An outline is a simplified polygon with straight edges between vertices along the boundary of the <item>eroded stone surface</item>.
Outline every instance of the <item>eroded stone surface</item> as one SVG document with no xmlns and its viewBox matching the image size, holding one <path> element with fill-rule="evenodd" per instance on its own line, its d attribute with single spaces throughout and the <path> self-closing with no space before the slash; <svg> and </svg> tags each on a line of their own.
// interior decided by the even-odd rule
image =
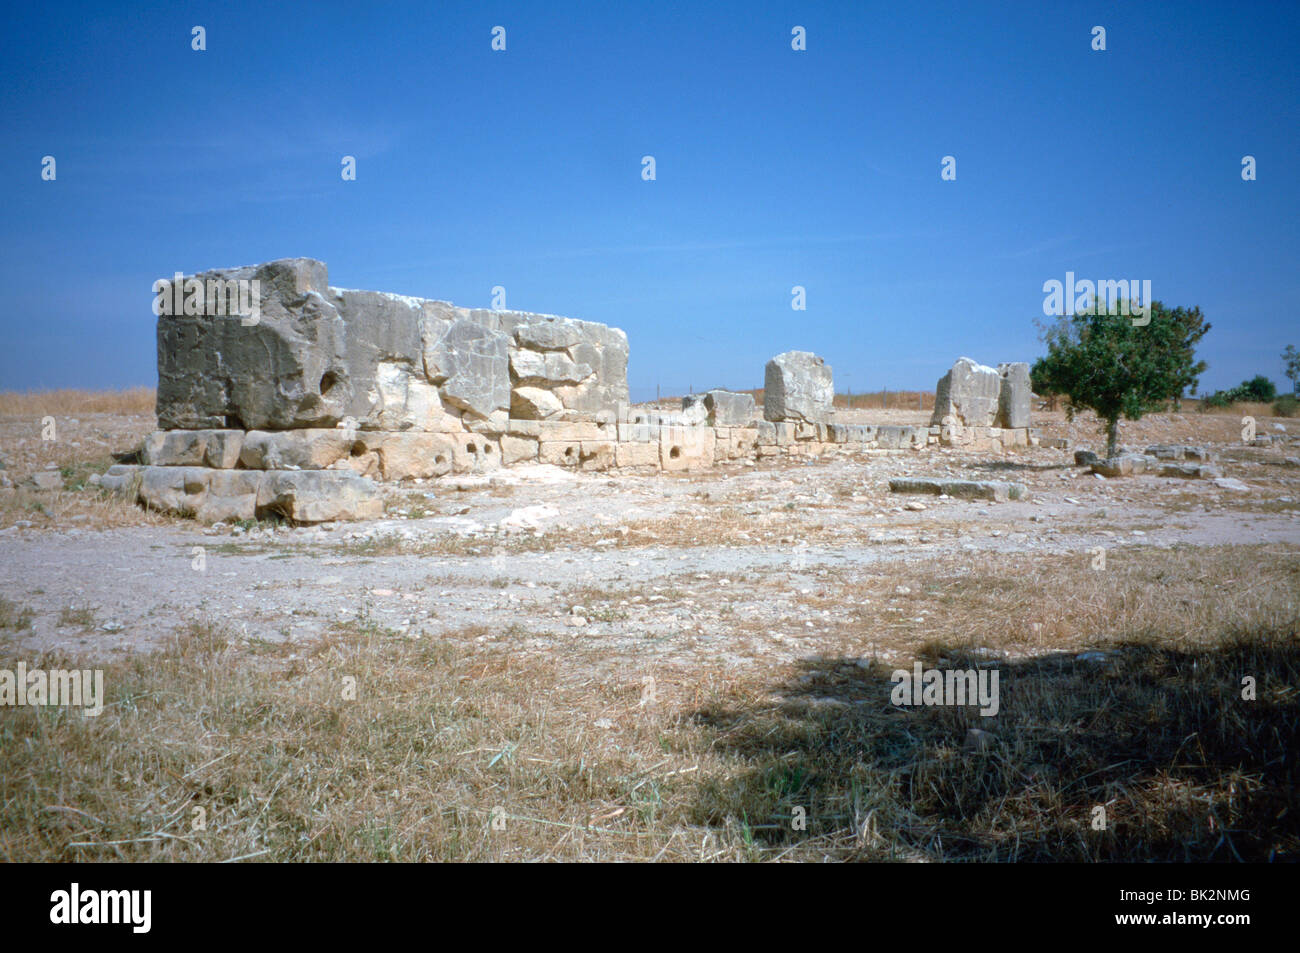
<svg viewBox="0 0 1300 953">
<path fill-rule="evenodd" d="M 770 359 L 765 368 L 764 417 L 770 421 L 800 420 L 814 423 L 827 421 L 831 413 L 833 398 L 833 381 L 832 368 L 820 357 L 810 352 L 789 351 Z"/>
</svg>

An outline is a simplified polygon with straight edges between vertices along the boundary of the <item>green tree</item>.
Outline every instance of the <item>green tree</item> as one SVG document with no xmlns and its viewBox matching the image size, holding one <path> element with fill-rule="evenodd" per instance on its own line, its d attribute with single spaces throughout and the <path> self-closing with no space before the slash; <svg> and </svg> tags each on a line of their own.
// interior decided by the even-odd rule
<svg viewBox="0 0 1300 953">
<path fill-rule="evenodd" d="M 1043 339 L 1049 352 L 1035 362 L 1031 370 L 1031 382 L 1035 392 L 1065 394 L 1067 415 L 1071 420 L 1078 409 L 1092 409 L 1101 420 L 1107 441 L 1107 457 L 1116 455 L 1120 417 L 1135 420 L 1181 397 L 1186 390 L 1195 394 L 1199 376 L 1208 366 L 1195 360 L 1195 346 L 1211 328 L 1199 308 L 1166 308 L 1160 301 L 1151 302 L 1150 323 L 1137 327 L 1118 302 L 1111 311 L 1067 316 L 1044 328 Z"/>
<path fill-rule="evenodd" d="M 1271 402 L 1276 398 L 1276 388 L 1272 381 L 1262 375 L 1258 375 L 1249 381 L 1243 382 L 1236 390 L 1241 400 L 1264 403 Z"/>
<path fill-rule="evenodd" d="M 1284 375 L 1293 383 L 1293 394 L 1300 394 L 1300 353 L 1294 345 L 1287 345 L 1281 355 L 1284 363 Z"/>
</svg>

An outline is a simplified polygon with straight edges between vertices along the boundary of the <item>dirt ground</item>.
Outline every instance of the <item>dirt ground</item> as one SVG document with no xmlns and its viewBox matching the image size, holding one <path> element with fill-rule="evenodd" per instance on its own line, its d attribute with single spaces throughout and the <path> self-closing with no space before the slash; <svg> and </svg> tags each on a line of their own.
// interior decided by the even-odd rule
<svg viewBox="0 0 1300 953">
<path fill-rule="evenodd" d="M 0 860 L 639 860 L 650 861 L 1273 860 L 1300 857 L 1300 817 L 1294 810 L 1300 674 L 1300 423 L 1258 418 L 1258 432 L 1283 439 L 1265 448 L 1241 444 L 1239 416 L 1187 413 L 1122 424 L 1123 443 L 1139 450 L 1154 442 L 1208 443 L 1238 487 L 1148 476 L 1107 481 L 1073 465 L 1074 447 L 1098 448 L 1095 421 L 1038 414 L 1045 435 L 1071 438 L 1071 450 L 838 452 L 815 461 L 731 463 L 697 475 L 582 474 L 542 465 L 386 488 L 386 517 L 372 522 L 298 527 L 267 522 L 207 527 L 100 495 L 90 476 L 135 451 L 155 423 L 147 414 L 58 415 L 56 440 L 42 440 L 40 416 L 0 416 L 0 611 L 0 670 L 102 667 L 106 699 L 96 718 L 53 706 L 0 707 Z M 960 704 L 900 708 L 891 685 L 913 662 L 1001 673 L 1001 707 L 995 716 Z M 998 503 L 890 494 L 887 480 L 902 475 L 1014 480 L 1028 485 L 1028 500 Z M 848 422 L 925 423 L 926 413 L 853 411 Z M 29 474 L 58 467 L 67 490 L 26 489 Z M 1243 674 L 1259 692 L 1245 701 Z"/>
<path fill-rule="evenodd" d="M 1073 447 L 1098 446 L 1095 420 L 1038 414 L 1045 435 L 1070 437 L 1072 450 L 1033 449 L 992 456 L 949 451 L 837 453 L 814 462 L 730 464 L 707 473 L 659 476 L 571 472 L 548 466 L 516 467 L 487 476 L 451 478 L 387 488 L 387 519 L 359 524 L 211 528 L 99 499 L 93 486 L 61 493 L 0 490 L 0 595 L 29 613 L 30 625 L 0 634 L 15 652 L 68 651 L 93 657 L 156 648 L 197 618 L 221 620 L 251 642 L 309 642 L 338 621 L 365 614 L 408 636 L 436 639 L 444 632 L 481 625 L 487 643 L 525 620 L 535 632 L 515 651 L 547 653 L 597 644 L 606 666 L 632 656 L 683 666 L 721 656 L 741 666 L 771 656 L 793 658 L 820 650 L 846 616 L 886 612 L 881 595 L 837 599 L 836 592 L 872 565 L 931 563 L 939 567 L 988 552 L 1068 557 L 1088 571 L 1100 546 L 1110 550 L 1270 543 L 1300 545 L 1300 449 L 1286 441 L 1264 449 L 1242 446 L 1235 415 L 1154 415 L 1122 426 L 1124 444 L 1139 449 L 1153 442 L 1192 442 L 1212 446 L 1226 475 L 1244 481 L 1248 490 L 1223 489 L 1211 482 L 1152 477 L 1106 480 L 1073 466 Z M 0 417 L 7 474 L 15 481 L 53 462 L 76 482 L 132 450 L 154 423 L 148 416 L 94 415 L 60 419 L 57 441 L 41 441 L 39 418 Z M 888 479 L 901 475 L 1015 480 L 1031 490 L 1026 502 L 995 503 L 889 494 Z M 925 423 L 927 413 L 876 410 L 839 413 L 844 422 Z M 1258 431 L 1286 438 L 1300 428 L 1294 421 L 1259 419 Z M 907 650 L 884 635 L 873 650 L 887 657 Z M 925 606 L 919 603 L 907 631 L 924 626 Z M 814 610 L 807 602 L 813 592 L 830 606 Z"/>
</svg>

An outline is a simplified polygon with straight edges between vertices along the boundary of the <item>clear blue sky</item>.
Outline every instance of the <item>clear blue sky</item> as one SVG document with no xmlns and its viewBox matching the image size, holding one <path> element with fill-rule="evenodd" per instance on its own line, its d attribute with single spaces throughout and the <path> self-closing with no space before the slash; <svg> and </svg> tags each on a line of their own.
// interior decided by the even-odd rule
<svg viewBox="0 0 1300 953">
<path fill-rule="evenodd" d="M 487 307 L 493 285 L 507 288 L 507 306 L 609 323 L 629 333 L 633 394 L 761 385 L 764 361 L 784 349 L 816 350 L 835 367 L 838 389 L 928 387 L 962 353 L 988 363 L 1037 357 L 1043 282 L 1072 270 L 1081 278 L 1150 278 L 1157 300 L 1203 308 L 1214 328 L 1202 343 L 1203 387 L 1229 386 L 1262 371 L 1284 386 L 1279 351 L 1300 339 L 1300 3 L 569 3 L 306 3 L 10 4 L 0 39 L 4 141 L 0 146 L 1 389 L 126 386 L 156 382 L 151 283 L 161 276 L 296 255 L 326 260 L 334 286 L 392 291 Z M 957 157 L 957 181 L 940 181 L 942 156 Z M 1258 181 L 1241 181 L 1241 157 L 1257 158 Z M 341 180 L 341 156 L 357 157 L 357 181 Z M 791 286 L 807 288 L 807 311 L 791 310 Z M 207 51 L 191 51 L 192 26 L 207 28 Z M 807 51 L 791 51 L 792 26 L 807 28 Z M 657 181 L 641 180 L 641 156 L 656 157 Z M 57 180 L 41 181 L 42 156 L 57 158 Z M 1091 50 L 1093 25 L 1107 28 L 1107 51 Z M 506 52 L 490 50 L 494 25 L 506 27 Z"/>
</svg>

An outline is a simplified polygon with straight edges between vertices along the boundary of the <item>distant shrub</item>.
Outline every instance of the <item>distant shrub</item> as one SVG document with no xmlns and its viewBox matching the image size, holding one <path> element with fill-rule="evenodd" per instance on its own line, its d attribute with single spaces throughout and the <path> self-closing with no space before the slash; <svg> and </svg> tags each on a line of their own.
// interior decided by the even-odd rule
<svg viewBox="0 0 1300 953">
<path fill-rule="evenodd" d="M 1292 394 L 1280 396 L 1273 405 L 1274 416 L 1291 418 L 1300 415 L 1300 398 Z"/>
<path fill-rule="evenodd" d="M 1202 398 L 1199 405 L 1200 410 L 1227 408 L 1236 403 L 1246 402 L 1253 403 L 1269 403 L 1277 398 L 1276 388 L 1272 381 L 1262 375 L 1258 376 L 1231 389 L 1217 391 Z"/>
<path fill-rule="evenodd" d="M 1276 388 L 1272 381 L 1262 375 L 1258 375 L 1249 381 L 1245 382 L 1234 390 L 1239 393 L 1238 399 L 1253 402 L 1267 403 L 1273 401 L 1277 396 Z"/>
</svg>

